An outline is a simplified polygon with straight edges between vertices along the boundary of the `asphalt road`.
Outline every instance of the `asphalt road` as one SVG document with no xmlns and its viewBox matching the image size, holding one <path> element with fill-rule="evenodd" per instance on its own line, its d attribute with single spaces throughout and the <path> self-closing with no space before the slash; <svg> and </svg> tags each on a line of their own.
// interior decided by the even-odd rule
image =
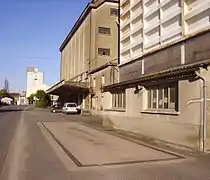
<svg viewBox="0 0 210 180">
<path fill-rule="evenodd" d="M 210 173 L 209 169 L 210 165 L 210 154 L 187 157 L 182 159 L 152 162 L 137 163 L 90 167 L 78 167 L 74 164 L 69 163 L 70 161 L 69 157 L 64 155 L 65 151 L 61 153 L 56 142 L 50 137 L 45 136 L 38 125 L 40 123 L 52 123 L 53 121 L 57 123 L 85 121 L 86 117 L 76 115 L 72 116 L 68 116 L 61 114 L 52 114 L 45 110 L 31 109 L 27 107 L 8 107 L 4 108 L 0 108 L 0 158 L 1 172 L 0 180 L 39 180 L 37 179 L 49 180 L 130 180 L 206 180 L 210 179 Z M 82 143 L 79 144 L 84 152 L 91 149 L 86 146 Z M 113 148 L 113 146 L 104 145 L 104 149 Z M 81 134 L 77 134 L 77 138 L 82 138 Z M 95 156 L 87 157 L 94 160 Z M 77 154 L 73 151 L 72 151 L 73 155 Z M 86 119 L 90 120 L 91 116 Z M 106 156 L 109 156 L 108 151 Z M 72 142 L 75 139 L 71 139 Z"/>
<path fill-rule="evenodd" d="M 0 107 L 0 174 L 4 165 L 5 161 L 8 152 L 9 146 L 10 148 L 11 141 L 14 136 L 15 131 L 17 126 L 17 124 L 20 119 L 22 110 L 25 108 L 23 107 L 8 106 L 4 107 Z"/>
</svg>

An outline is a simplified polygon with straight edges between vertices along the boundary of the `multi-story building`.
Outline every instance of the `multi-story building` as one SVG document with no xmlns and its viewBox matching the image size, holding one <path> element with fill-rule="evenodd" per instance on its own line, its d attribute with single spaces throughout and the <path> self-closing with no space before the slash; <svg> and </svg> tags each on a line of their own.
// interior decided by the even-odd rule
<svg viewBox="0 0 210 180">
<path fill-rule="evenodd" d="M 102 85 L 113 83 L 118 81 L 116 66 L 118 62 L 119 51 L 118 48 L 118 22 L 119 0 L 92 0 L 86 7 L 65 39 L 60 48 L 61 55 L 60 70 L 60 81 L 46 91 L 50 94 L 59 95 L 59 100 L 62 102 L 68 101 L 77 103 L 85 110 L 102 110 L 106 104 L 106 98 L 111 99 L 111 94 L 106 97 L 103 97 L 101 90 Z"/>
<path fill-rule="evenodd" d="M 37 90 L 44 90 L 44 91 L 48 89 L 50 87 L 45 84 L 44 83 L 44 73 L 39 71 L 37 68 L 33 67 L 29 67 L 28 69 L 27 67 L 27 82 L 26 93 L 26 97 L 28 97 L 32 94 L 35 94 Z"/>
<path fill-rule="evenodd" d="M 118 112 L 103 112 L 105 118 L 111 121 L 115 128 L 119 128 L 139 133 L 155 138 L 197 149 L 201 148 L 205 143 L 206 135 L 205 131 L 207 130 L 207 138 L 210 138 L 210 112 L 208 99 L 210 95 L 209 85 L 210 81 L 210 72 L 207 70 L 210 63 L 210 2 L 207 0 L 120 0 L 120 48 L 119 83 L 111 84 L 103 87 L 104 91 L 113 94 L 113 108 L 118 107 Z M 207 92 L 207 102 L 205 99 L 205 89 Z M 206 145 L 210 148 L 209 140 Z M 207 115 L 207 122 L 206 120 L 205 115 Z"/>
</svg>

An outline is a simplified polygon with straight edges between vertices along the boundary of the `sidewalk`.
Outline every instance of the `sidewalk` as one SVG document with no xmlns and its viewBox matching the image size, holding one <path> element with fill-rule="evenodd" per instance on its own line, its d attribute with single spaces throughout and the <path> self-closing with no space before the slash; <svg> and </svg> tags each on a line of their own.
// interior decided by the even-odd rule
<svg viewBox="0 0 210 180">
<path fill-rule="evenodd" d="M 97 116 L 91 116 L 87 117 L 86 115 L 86 119 L 82 120 L 80 123 L 92 128 L 109 134 L 128 140 L 154 149 L 160 150 L 164 152 L 169 152 L 173 154 L 174 153 L 181 156 L 185 156 L 201 154 L 202 152 L 197 151 L 186 146 L 184 146 L 172 143 L 146 136 L 142 134 L 132 133 L 134 132 L 128 132 L 123 130 L 111 128 L 109 125 L 109 127 L 103 126 L 103 119 Z"/>
<path fill-rule="evenodd" d="M 164 161 L 179 159 L 181 159 L 173 154 L 156 150 L 118 137 L 102 132 L 80 124 L 75 122 L 45 122 L 42 123 L 55 140 L 64 150 L 78 167 L 104 166 L 108 165 L 127 164 L 139 163 L 143 162 Z"/>
</svg>

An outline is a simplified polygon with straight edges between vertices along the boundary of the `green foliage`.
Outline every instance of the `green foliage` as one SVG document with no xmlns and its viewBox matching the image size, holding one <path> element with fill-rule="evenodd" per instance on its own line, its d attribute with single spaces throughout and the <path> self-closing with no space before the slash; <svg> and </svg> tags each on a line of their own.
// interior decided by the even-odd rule
<svg viewBox="0 0 210 180">
<path fill-rule="evenodd" d="M 31 94 L 28 98 L 29 104 L 33 104 L 34 100 L 35 94 Z"/>
<path fill-rule="evenodd" d="M 0 98 L 3 98 L 8 96 L 8 92 L 7 94 L 6 90 L 2 89 L 0 91 Z"/>
<path fill-rule="evenodd" d="M 51 102 L 50 97 L 49 95 L 45 93 L 46 92 L 42 90 L 38 90 L 35 95 L 37 99 L 35 106 L 39 108 L 44 108 L 50 105 Z"/>
<path fill-rule="evenodd" d="M 36 94 L 36 98 L 41 101 L 41 100 L 45 100 L 46 96 L 46 95 L 45 91 L 41 90 L 37 90 Z"/>
<path fill-rule="evenodd" d="M 35 106 L 38 108 L 43 108 L 47 107 L 47 105 L 45 101 L 36 101 Z"/>
</svg>

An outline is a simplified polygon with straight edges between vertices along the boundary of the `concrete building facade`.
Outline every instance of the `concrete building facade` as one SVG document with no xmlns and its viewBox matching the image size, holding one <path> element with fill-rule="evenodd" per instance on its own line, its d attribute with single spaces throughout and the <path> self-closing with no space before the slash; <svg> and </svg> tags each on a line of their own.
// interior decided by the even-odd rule
<svg viewBox="0 0 210 180">
<path fill-rule="evenodd" d="M 26 98 L 30 96 L 32 94 L 36 93 L 37 90 L 43 90 L 45 91 L 50 87 L 45 84 L 44 83 L 44 73 L 39 71 L 37 68 L 33 67 L 29 67 L 28 69 L 27 67 L 27 77 Z"/>
<path fill-rule="evenodd" d="M 107 85 L 114 82 L 118 82 L 117 72 L 116 68 L 118 61 L 118 22 L 118 17 L 119 13 L 118 7 L 119 5 L 118 0 L 92 0 L 86 7 L 65 39 L 60 48 L 61 55 L 60 68 L 60 81 L 46 91 L 50 94 L 59 95 L 59 100 L 63 102 L 68 101 L 75 102 L 83 108 L 83 110 L 89 110 L 95 109 L 99 110 L 103 109 L 103 97 L 101 90 L 102 85 Z"/>
<path fill-rule="evenodd" d="M 119 77 L 119 82 L 103 87 L 104 95 L 112 93 L 112 102 L 108 103 L 112 106 L 112 111 L 104 111 L 100 113 L 105 120 L 109 121 L 114 127 L 138 133 L 161 140 L 166 141 L 195 149 L 202 149 L 205 143 L 206 149 L 210 149 L 210 142 L 205 140 L 210 138 L 210 105 L 208 99 L 207 102 L 207 124 L 205 127 L 204 114 L 205 106 L 203 86 L 203 80 L 205 80 L 207 87 L 207 100 L 210 96 L 210 74 L 207 70 L 210 63 L 210 5 L 209 0 L 120 0 L 120 54 Z M 208 131 L 205 137 L 205 130 Z"/>
</svg>

